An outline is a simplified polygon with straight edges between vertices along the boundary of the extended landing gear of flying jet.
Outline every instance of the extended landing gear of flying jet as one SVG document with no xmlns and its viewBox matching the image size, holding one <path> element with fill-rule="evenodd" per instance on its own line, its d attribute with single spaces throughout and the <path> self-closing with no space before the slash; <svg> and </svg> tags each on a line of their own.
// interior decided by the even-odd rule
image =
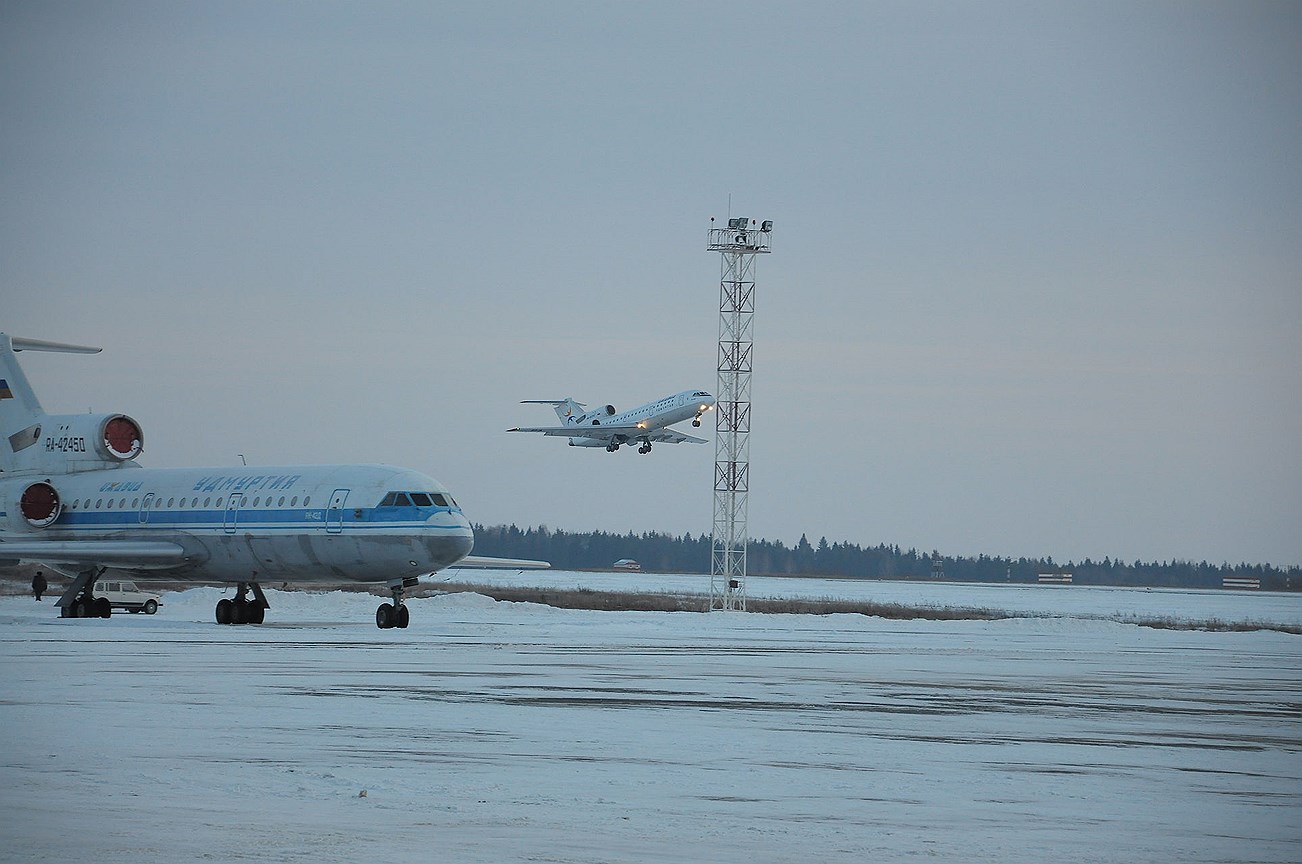
<svg viewBox="0 0 1302 864">
<path fill-rule="evenodd" d="M 697 415 L 692 421 L 692 427 L 701 427 L 701 416 Z"/>
<path fill-rule="evenodd" d="M 637 451 L 641 454 L 646 454 L 651 452 L 652 446 L 650 441 L 644 439 L 642 444 Z"/>
<path fill-rule="evenodd" d="M 111 604 L 107 597 L 94 598 L 93 587 L 96 579 L 104 572 L 104 567 L 80 572 L 57 603 L 62 618 L 111 618 Z"/>
<path fill-rule="evenodd" d="M 229 624 L 261 624 L 264 620 L 265 612 L 269 605 L 258 583 L 239 582 L 237 586 L 237 592 L 235 598 L 224 598 L 216 604 L 215 613 L 216 623 L 224 625 Z M 254 595 L 251 599 L 245 595 L 251 589 Z"/>
<path fill-rule="evenodd" d="M 413 587 L 418 584 L 418 579 L 414 577 L 406 577 L 400 580 L 390 581 L 388 585 L 393 597 L 393 602 L 380 605 L 376 611 L 376 625 L 381 629 L 399 628 L 404 630 L 409 624 L 409 610 L 403 603 L 403 595 L 406 588 Z"/>
</svg>

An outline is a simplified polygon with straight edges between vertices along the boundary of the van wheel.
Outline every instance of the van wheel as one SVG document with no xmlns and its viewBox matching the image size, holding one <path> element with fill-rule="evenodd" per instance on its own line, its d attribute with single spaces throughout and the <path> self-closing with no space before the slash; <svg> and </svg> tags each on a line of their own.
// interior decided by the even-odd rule
<svg viewBox="0 0 1302 864">
<path fill-rule="evenodd" d="M 156 613 L 158 604 L 155 600 L 151 599 L 146 601 L 143 607 L 143 611 L 147 614 L 152 615 Z"/>
</svg>

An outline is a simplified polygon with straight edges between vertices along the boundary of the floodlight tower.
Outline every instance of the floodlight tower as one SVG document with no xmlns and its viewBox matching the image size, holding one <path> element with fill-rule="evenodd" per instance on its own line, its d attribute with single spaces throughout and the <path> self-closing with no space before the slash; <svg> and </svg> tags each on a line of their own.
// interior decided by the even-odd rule
<svg viewBox="0 0 1302 864">
<path fill-rule="evenodd" d="M 712 217 L 707 250 L 721 253 L 718 353 L 718 376 L 716 414 L 713 533 L 712 538 L 710 611 L 745 611 L 748 537 L 749 443 L 751 413 L 752 335 L 755 293 L 754 268 L 756 255 L 770 253 L 772 220 L 760 223 L 740 217 L 729 219 L 726 228 L 715 227 Z"/>
</svg>

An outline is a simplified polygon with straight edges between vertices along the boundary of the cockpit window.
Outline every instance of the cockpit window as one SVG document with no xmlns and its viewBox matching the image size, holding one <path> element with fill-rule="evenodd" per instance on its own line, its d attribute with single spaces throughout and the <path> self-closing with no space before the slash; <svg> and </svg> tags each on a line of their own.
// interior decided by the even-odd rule
<svg viewBox="0 0 1302 864">
<path fill-rule="evenodd" d="M 435 505 L 442 507 L 447 507 L 451 506 L 447 497 L 439 493 L 432 493 L 431 496 Z"/>
<path fill-rule="evenodd" d="M 395 506 L 397 493 L 395 492 L 389 492 L 378 505 L 380 507 L 390 507 Z"/>
<path fill-rule="evenodd" d="M 432 503 L 429 494 L 422 492 L 413 492 L 409 494 L 415 506 L 422 507 L 427 507 L 432 506 Z"/>
<path fill-rule="evenodd" d="M 395 500 L 395 506 L 404 507 L 409 507 L 413 505 L 407 493 L 403 492 L 397 492 Z"/>
</svg>

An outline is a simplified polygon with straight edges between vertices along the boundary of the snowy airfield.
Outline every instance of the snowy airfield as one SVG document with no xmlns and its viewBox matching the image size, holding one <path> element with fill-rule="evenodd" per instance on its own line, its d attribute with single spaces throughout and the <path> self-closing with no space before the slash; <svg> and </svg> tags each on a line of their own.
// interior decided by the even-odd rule
<svg viewBox="0 0 1302 864">
<path fill-rule="evenodd" d="M 1302 860 L 1302 637 L 1277 633 L 1153 630 L 1106 619 L 1131 614 L 1197 619 L 1302 621 L 1302 598 L 1263 594 L 752 579 L 751 596 L 830 596 L 1056 613 L 1061 616 L 994 621 L 889 621 L 859 616 L 581 612 L 454 594 L 413 601 L 408 631 L 380 631 L 372 621 L 378 597 L 352 593 L 271 592 L 267 625 L 221 628 L 211 621 L 218 588 L 167 594 L 158 616 L 116 614 L 109 620 L 59 620 L 48 602 L 0 597 L 0 811 L 3 861 L 546 862 L 1041 861 L 1282 862 Z M 647 588 L 668 577 L 709 588 L 700 576 L 477 573 L 480 581 Z"/>
</svg>

